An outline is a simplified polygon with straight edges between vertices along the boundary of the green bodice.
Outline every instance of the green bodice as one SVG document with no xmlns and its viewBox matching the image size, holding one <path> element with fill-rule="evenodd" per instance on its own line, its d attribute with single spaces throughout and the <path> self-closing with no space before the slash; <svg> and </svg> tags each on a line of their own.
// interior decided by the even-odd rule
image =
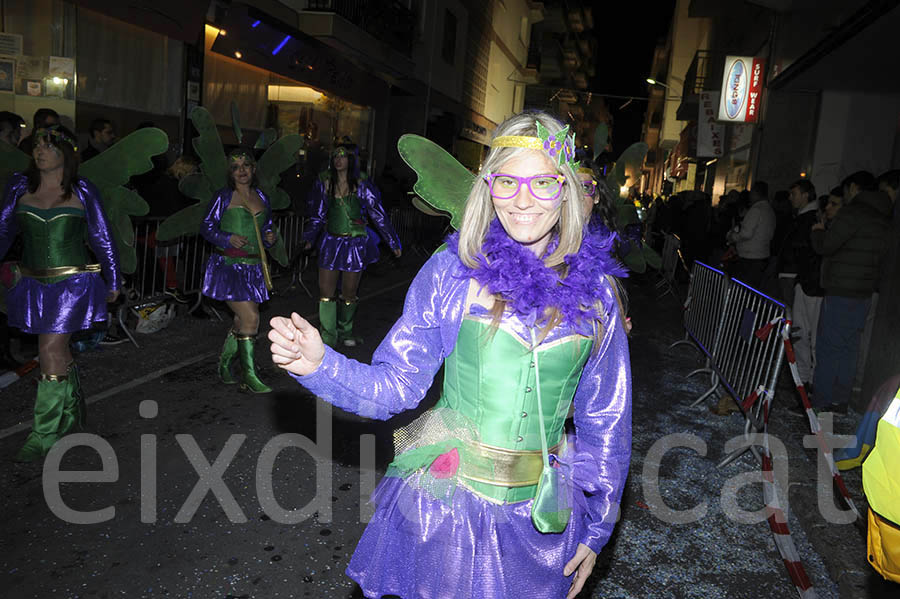
<svg viewBox="0 0 900 599">
<path fill-rule="evenodd" d="M 266 222 L 266 215 L 264 210 L 254 215 L 244 206 L 225 209 L 219 224 L 220 231 L 231 233 L 246 237 L 248 243 L 239 249 L 258 257 L 249 259 L 243 258 L 228 258 L 227 260 L 239 262 L 253 261 L 258 262 L 260 253 L 254 221 L 255 217 L 260 229 L 260 235 L 262 235 L 262 229 Z"/>
<path fill-rule="evenodd" d="M 87 223 L 83 209 L 68 207 L 44 209 L 19 203 L 16 209 L 17 226 L 22 235 L 23 245 L 22 265 L 33 270 L 45 269 L 63 266 L 81 266 L 90 262 L 90 256 L 86 245 L 87 233 Z"/>
<path fill-rule="evenodd" d="M 367 235 L 360 200 L 354 192 L 342 197 L 331 198 L 327 216 L 327 232 L 333 235 L 357 237 Z"/>
<path fill-rule="evenodd" d="M 469 419 L 478 430 L 480 442 L 491 446 L 522 451 L 541 450 L 537 395 L 535 387 L 535 367 L 530 349 L 518 335 L 502 327 L 490 338 L 490 322 L 466 316 L 462 322 L 454 350 L 445 360 L 443 393 L 436 407 L 456 409 Z M 574 334 L 541 344 L 538 349 L 543 415 L 548 447 L 552 447 L 561 441 L 564 422 L 592 346 L 592 339 Z M 521 501 L 533 497 L 536 486 L 510 488 L 474 482 L 468 485 L 479 493 L 503 502 Z"/>
</svg>

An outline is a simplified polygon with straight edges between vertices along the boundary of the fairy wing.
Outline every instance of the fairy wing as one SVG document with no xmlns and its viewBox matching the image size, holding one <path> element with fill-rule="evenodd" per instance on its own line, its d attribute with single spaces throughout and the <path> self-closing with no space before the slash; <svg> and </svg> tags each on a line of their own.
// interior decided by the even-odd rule
<svg viewBox="0 0 900 599">
<path fill-rule="evenodd" d="M 179 183 L 179 190 L 186 196 L 199 201 L 175 213 L 161 223 L 157 232 L 157 240 L 166 241 L 185 235 L 196 234 L 215 191 L 224 188 L 227 183 L 228 167 L 223 145 L 214 120 L 209 111 L 202 107 L 197 107 L 191 113 L 190 118 L 198 134 L 192 141 L 192 145 L 200 161 L 200 172 L 184 177 Z"/>
<path fill-rule="evenodd" d="M 608 143 L 608 125 L 605 123 L 601 123 L 596 128 L 594 132 L 593 145 L 593 157 L 595 161 L 603 151 L 604 152 Z"/>
<path fill-rule="evenodd" d="M 259 160 L 257 166 L 257 176 L 259 180 L 260 189 L 267 195 L 272 210 L 281 210 L 290 207 L 291 199 L 287 192 L 279 187 L 281 173 L 296 163 L 299 150 L 305 145 L 305 139 L 299 135 L 294 134 L 286 136 L 271 144 Z"/>
<path fill-rule="evenodd" d="M 475 176 L 444 149 L 426 138 L 412 134 L 404 134 L 398 141 L 398 150 L 402 158 L 416 173 L 418 178 L 413 189 L 419 197 L 435 211 L 450 215 L 452 228 L 459 229 L 465 204 L 469 193 L 476 180 Z"/>
<path fill-rule="evenodd" d="M 30 163 L 30 157 L 25 153 L 14 146 L 4 143 L 0 143 L 0 190 L 5 189 L 7 181 L 16 172 L 21 172 L 26 170 Z"/>
<path fill-rule="evenodd" d="M 615 165 L 607 179 L 607 183 L 614 192 L 627 184 L 628 177 L 625 172 L 639 173 L 644 157 L 648 150 L 648 145 L 643 142 L 638 142 L 628 147 L 619 157 L 615 163 Z"/>
<path fill-rule="evenodd" d="M 79 165 L 79 175 L 94 184 L 99 190 L 104 211 L 117 244 L 122 272 L 133 273 L 137 264 L 132 217 L 146 215 L 150 207 L 138 193 L 125 187 L 131 177 L 150 171 L 154 167 L 150 157 L 166 152 L 168 145 L 168 138 L 165 132 L 157 128 L 142 128 L 130 134 L 97 156 Z"/>
</svg>

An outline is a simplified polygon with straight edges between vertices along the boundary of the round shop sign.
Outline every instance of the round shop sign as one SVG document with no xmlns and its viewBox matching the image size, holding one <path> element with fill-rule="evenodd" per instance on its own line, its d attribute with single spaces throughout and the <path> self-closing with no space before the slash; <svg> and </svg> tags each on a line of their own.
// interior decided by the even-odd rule
<svg viewBox="0 0 900 599">
<path fill-rule="evenodd" d="M 734 119 L 739 116 L 746 101 L 748 89 L 748 71 L 742 59 L 735 59 L 728 70 L 725 108 L 728 119 Z"/>
</svg>

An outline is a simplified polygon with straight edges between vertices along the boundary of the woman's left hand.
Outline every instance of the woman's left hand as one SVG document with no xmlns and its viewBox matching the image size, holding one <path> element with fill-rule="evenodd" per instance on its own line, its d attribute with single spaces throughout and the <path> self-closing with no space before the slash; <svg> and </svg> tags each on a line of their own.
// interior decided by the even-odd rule
<svg viewBox="0 0 900 599">
<path fill-rule="evenodd" d="M 400 249 L 397 249 L 393 250 L 393 253 L 396 258 L 400 258 L 402 254 L 402 250 Z"/>
<path fill-rule="evenodd" d="M 270 245 L 274 244 L 276 238 L 275 235 L 274 231 L 270 231 L 272 230 L 266 232 L 265 237 L 265 241 Z"/>
<path fill-rule="evenodd" d="M 109 303 L 114 303 L 118 298 L 120 294 L 120 290 L 116 289 L 116 290 L 109 291 L 106 298 L 106 302 Z"/>
<path fill-rule="evenodd" d="M 570 589 L 565 599 L 572 599 L 578 595 L 592 571 L 596 562 L 597 554 L 583 543 L 579 543 L 574 556 L 566 565 L 564 569 L 564 576 L 568 577 L 575 571 L 575 577 L 572 582 Z"/>
</svg>

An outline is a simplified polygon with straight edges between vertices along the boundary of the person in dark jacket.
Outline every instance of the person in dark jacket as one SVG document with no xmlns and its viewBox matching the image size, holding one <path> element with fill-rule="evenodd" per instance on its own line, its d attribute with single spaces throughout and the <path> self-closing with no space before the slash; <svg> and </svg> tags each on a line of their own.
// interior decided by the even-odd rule
<svg viewBox="0 0 900 599">
<path fill-rule="evenodd" d="M 879 280 L 882 258 L 888 248 L 891 208 L 891 201 L 887 195 L 875 189 L 875 178 L 871 173 L 860 171 L 843 180 L 844 204 L 827 230 L 821 222 L 812 227 L 811 238 L 813 249 L 823 257 L 822 279 L 825 295 L 817 333 L 814 406 L 820 409 L 845 412 L 850 399 L 857 362 L 860 341 L 872 296 Z"/>
<path fill-rule="evenodd" d="M 808 179 L 800 179 L 790 187 L 789 197 L 790 204 L 796 215 L 793 220 L 789 231 L 780 244 L 781 250 L 778 255 L 779 279 L 784 294 L 792 308 L 792 322 L 791 337 L 800 378 L 809 391 L 812 387 L 815 358 L 816 336 L 823 293 L 820 283 L 821 257 L 813 250 L 811 236 L 812 228 L 819 220 L 819 206 L 814 185 Z"/>
</svg>

